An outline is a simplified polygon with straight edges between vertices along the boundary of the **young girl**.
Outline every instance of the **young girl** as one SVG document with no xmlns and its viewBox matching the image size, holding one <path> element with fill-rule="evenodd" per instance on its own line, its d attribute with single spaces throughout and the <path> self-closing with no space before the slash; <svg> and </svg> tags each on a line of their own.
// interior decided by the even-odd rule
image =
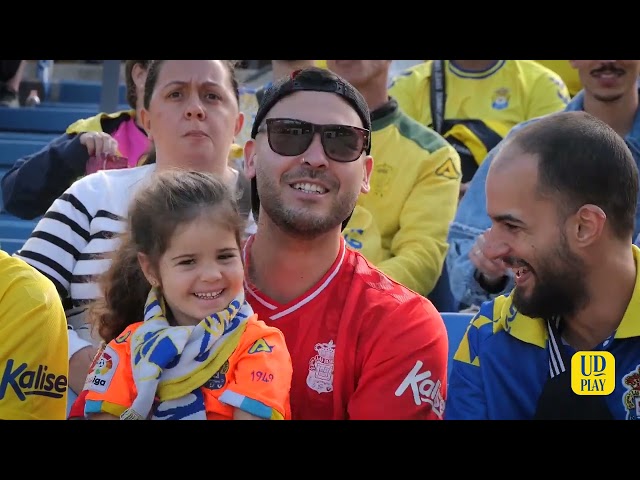
<svg viewBox="0 0 640 480">
<path fill-rule="evenodd" d="M 127 231 L 103 279 L 104 296 L 90 307 L 90 318 L 107 344 L 95 362 L 85 384 L 86 394 L 85 415 L 90 419 L 289 419 L 289 392 L 292 374 L 291 360 L 282 333 L 260 321 L 244 298 L 243 267 L 240 250 L 243 222 L 231 189 L 210 173 L 169 170 L 156 173 L 157 179 L 138 191 L 129 207 Z"/>
</svg>

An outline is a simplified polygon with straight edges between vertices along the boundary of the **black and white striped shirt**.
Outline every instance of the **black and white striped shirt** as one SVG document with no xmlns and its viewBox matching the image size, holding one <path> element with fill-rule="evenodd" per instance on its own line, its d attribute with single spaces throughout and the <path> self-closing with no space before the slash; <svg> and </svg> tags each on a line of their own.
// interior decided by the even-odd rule
<svg viewBox="0 0 640 480">
<path fill-rule="evenodd" d="M 109 268 L 109 261 L 103 257 L 117 249 L 119 240 L 115 237 L 124 231 L 129 201 L 141 184 L 152 175 L 155 164 L 128 169 L 100 171 L 76 181 L 52 205 L 40 221 L 22 248 L 15 256 L 24 260 L 43 273 L 53 282 L 62 298 L 70 297 L 75 308 L 96 298 L 100 294 L 95 278 Z"/>
</svg>

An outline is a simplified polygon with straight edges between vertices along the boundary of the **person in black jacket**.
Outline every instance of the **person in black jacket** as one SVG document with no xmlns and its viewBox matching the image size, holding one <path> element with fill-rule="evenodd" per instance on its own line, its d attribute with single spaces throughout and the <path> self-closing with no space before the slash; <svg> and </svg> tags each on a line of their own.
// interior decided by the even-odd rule
<svg viewBox="0 0 640 480">
<path fill-rule="evenodd" d="M 69 126 L 64 134 L 54 139 L 38 152 L 18 159 L 1 180 L 3 202 L 5 211 L 20 218 L 30 220 L 43 215 L 55 200 L 77 179 L 95 170 L 90 159 L 95 158 L 103 161 L 104 168 L 120 168 L 137 166 L 144 158 L 150 146 L 145 130 L 142 128 L 139 114 L 142 104 L 146 73 L 150 60 L 127 60 L 125 66 L 127 101 L 132 109 L 110 113 L 101 113 L 92 117 L 78 120 Z"/>
</svg>

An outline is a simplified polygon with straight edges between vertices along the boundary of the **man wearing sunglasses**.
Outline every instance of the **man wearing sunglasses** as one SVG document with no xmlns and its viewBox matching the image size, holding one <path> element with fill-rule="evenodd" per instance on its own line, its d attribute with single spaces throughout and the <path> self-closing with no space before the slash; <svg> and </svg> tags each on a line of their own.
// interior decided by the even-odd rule
<svg viewBox="0 0 640 480">
<path fill-rule="evenodd" d="M 373 163 L 370 139 L 371 123 L 369 109 L 363 97 L 352 85 L 330 71 L 311 67 L 279 80 L 265 92 L 253 125 L 251 139 L 245 144 L 245 173 L 251 178 L 253 210 L 257 220 L 257 233 L 248 239 L 244 251 L 247 299 L 265 322 L 283 331 L 292 358 L 294 371 L 291 392 L 292 419 L 442 419 L 446 395 L 447 337 L 441 317 L 429 301 L 389 278 L 368 263 L 362 255 L 347 246 L 341 234 L 355 207 L 359 194 L 368 192 Z"/>
</svg>

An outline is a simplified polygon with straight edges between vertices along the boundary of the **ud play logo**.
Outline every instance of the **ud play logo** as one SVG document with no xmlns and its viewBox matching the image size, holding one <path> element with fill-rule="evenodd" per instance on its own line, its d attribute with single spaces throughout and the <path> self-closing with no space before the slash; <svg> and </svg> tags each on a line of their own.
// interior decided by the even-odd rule
<svg viewBox="0 0 640 480">
<path fill-rule="evenodd" d="M 571 385 L 573 392 L 579 395 L 609 395 L 614 391 L 615 385 L 615 358 L 610 352 L 604 351 L 582 351 L 574 354 L 571 360 Z"/>
</svg>

